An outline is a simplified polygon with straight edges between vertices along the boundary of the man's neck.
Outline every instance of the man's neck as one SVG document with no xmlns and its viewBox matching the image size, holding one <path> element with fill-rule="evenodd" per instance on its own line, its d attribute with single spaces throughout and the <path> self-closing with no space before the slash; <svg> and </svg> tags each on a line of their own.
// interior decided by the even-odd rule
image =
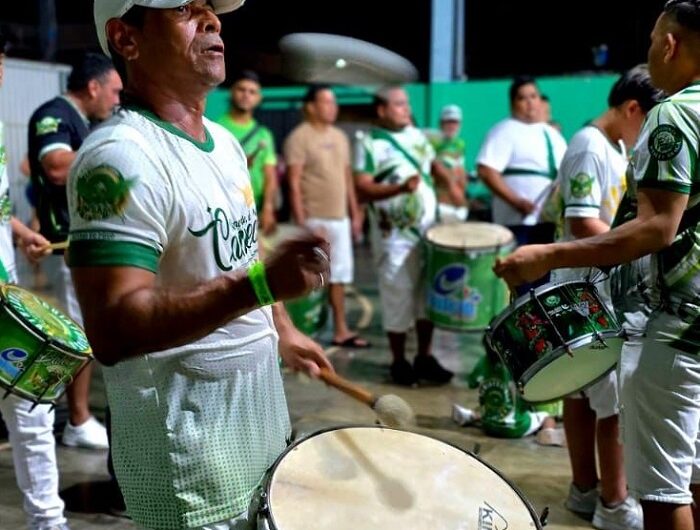
<svg viewBox="0 0 700 530">
<path fill-rule="evenodd" d="M 198 141 L 205 141 L 207 136 L 203 120 L 207 92 L 202 90 L 199 94 L 194 91 L 188 94 L 180 94 L 169 89 L 147 83 L 131 83 L 126 91 L 128 97 L 137 104 L 142 105 L 162 120 L 171 124 L 193 138 Z"/>
<path fill-rule="evenodd" d="M 331 126 L 332 125 L 312 118 L 307 118 L 307 123 L 309 123 L 315 130 L 323 132 L 324 131 L 328 130 Z"/>
<path fill-rule="evenodd" d="M 622 134 L 619 127 L 616 125 L 614 117 L 614 110 L 609 108 L 606 112 L 592 122 L 590 123 L 602 132 L 603 134 L 611 144 L 616 145 L 622 138 Z"/>
<path fill-rule="evenodd" d="M 252 111 L 243 111 L 233 108 L 232 108 L 229 114 L 233 122 L 242 125 L 246 125 L 254 120 Z"/>
<path fill-rule="evenodd" d="M 85 120 L 88 120 L 86 106 L 83 95 L 79 93 L 69 91 L 64 94 L 64 97 L 68 99 L 76 108 Z"/>
</svg>

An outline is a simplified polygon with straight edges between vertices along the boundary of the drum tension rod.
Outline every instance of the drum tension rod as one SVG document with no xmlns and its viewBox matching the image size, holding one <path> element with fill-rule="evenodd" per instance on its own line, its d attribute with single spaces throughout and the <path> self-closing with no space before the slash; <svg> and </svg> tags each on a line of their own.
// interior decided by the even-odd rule
<svg viewBox="0 0 700 530">
<path fill-rule="evenodd" d="M 560 342 L 564 347 L 566 352 L 570 357 L 574 357 L 573 351 L 564 339 L 559 330 L 549 315 L 549 314 L 537 297 L 535 293 L 535 289 L 531 287 L 530 292 L 531 299 L 534 301 L 545 316 L 555 333 Z"/>
<path fill-rule="evenodd" d="M 549 511 L 549 507 L 547 506 L 546 506 L 540 515 L 539 520 L 542 527 L 547 526 L 548 522 Z"/>
</svg>

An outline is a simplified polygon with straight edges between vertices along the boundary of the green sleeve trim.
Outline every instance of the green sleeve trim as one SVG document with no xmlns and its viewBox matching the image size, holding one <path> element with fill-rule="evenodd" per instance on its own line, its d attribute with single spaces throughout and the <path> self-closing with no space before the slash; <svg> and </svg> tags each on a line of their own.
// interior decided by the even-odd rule
<svg viewBox="0 0 700 530">
<path fill-rule="evenodd" d="M 152 247 L 138 243 L 131 242 L 90 240 L 78 241 L 71 241 L 68 256 L 68 266 L 73 267 L 104 266 L 129 266 L 144 269 L 157 274 L 160 254 Z"/>
<path fill-rule="evenodd" d="M 572 203 L 570 204 L 565 204 L 565 208 L 585 208 L 600 209 L 601 207 L 602 206 L 593 204 L 577 203 Z"/>
<path fill-rule="evenodd" d="M 691 186 L 673 181 L 653 180 L 655 181 L 647 180 L 640 180 L 637 185 L 638 189 L 646 188 L 647 189 L 658 189 L 666 191 L 670 191 L 689 195 L 691 191 Z"/>
</svg>

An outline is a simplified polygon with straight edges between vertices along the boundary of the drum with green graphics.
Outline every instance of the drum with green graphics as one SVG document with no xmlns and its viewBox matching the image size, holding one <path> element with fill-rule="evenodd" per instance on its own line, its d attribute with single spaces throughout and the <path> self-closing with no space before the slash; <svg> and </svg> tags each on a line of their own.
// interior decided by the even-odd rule
<svg viewBox="0 0 700 530">
<path fill-rule="evenodd" d="M 517 299 L 493 321 L 486 334 L 487 343 L 500 357 L 511 373 L 524 399 L 530 402 L 546 402 L 558 399 L 586 388 L 605 376 L 616 366 L 624 339 L 624 335 L 611 309 L 592 283 L 584 280 L 577 280 L 543 285 Z"/>
<path fill-rule="evenodd" d="M 289 301 L 285 302 L 285 307 L 293 323 L 299 330 L 308 335 L 312 336 L 318 333 L 325 324 L 328 315 L 327 302 L 327 291 L 323 289 L 312 291 L 305 296 Z M 275 233 L 269 236 L 265 236 L 261 235 L 260 242 L 263 252 L 267 253 L 271 253 L 282 240 L 288 238 L 298 230 L 295 226 L 287 224 L 279 224 L 276 229 Z"/>
<path fill-rule="evenodd" d="M 0 286 L 0 386 L 9 392 L 37 403 L 55 403 L 64 392 L 66 387 L 83 367 L 92 359 L 92 351 L 83 330 L 71 319 L 39 297 L 17 286 L 5 284 Z"/>
<path fill-rule="evenodd" d="M 492 318 L 508 305 L 509 295 L 507 285 L 493 273 L 492 268 L 497 258 L 511 252 L 514 246 L 514 236 L 507 228 L 495 224 L 480 222 L 445 223 L 433 227 L 426 232 L 427 304 L 427 313 L 430 320 L 439 327 L 460 331 L 484 330 Z"/>
</svg>

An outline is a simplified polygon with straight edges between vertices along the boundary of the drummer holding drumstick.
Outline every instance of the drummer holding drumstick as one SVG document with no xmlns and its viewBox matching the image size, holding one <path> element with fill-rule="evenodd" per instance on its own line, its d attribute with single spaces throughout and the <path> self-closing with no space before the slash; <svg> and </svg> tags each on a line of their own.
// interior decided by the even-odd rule
<svg viewBox="0 0 700 530">
<path fill-rule="evenodd" d="M 324 238 L 309 231 L 280 244 L 275 253 L 258 262 L 257 217 L 245 154 L 230 132 L 203 117 L 206 95 L 226 77 L 220 22 L 216 14 L 232 11 L 243 3 L 239 0 L 95 0 L 95 25 L 104 52 L 110 52 L 126 83 L 124 109 L 91 135 L 81 148 L 69 178 L 68 192 L 71 226 L 69 261 L 84 314 L 87 334 L 102 364 L 112 418 L 112 445 L 115 471 L 130 516 L 139 526 L 158 530 L 255 528 L 255 515 L 247 510 L 264 473 L 285 448 L 290 434 L 290 424 L 278 361 L 278 353 L 290 367 L 315 375 L 323 368 L 333 369 L 318 345 L 295 329 L 278 300 L 293 299 L 325 284 L 328 277 L 328 245 Z"/>
<path fill-rule="evenodd" d="M 669 0 L 652 31 L 648 58 L 650 75 L 654 86 L 672 95 L 649 112 L 635 147 L 632 159 L 633 178 L 628 192 L 637 202 L 637 217 L 611 230 L 592 237 L 547 245 L 524 246 L 496 264 L 495 271 L 512 285 L 535 280 L 553 269 L 568 267 L 605 266 L 631 262 L 649 254 L 651 266 L 638 276 L 651 278 L 640 285 L 636 277 L 621 289 L 623 297 L 613 300 L 619 312 L 627 297 L 642 296 L 652 307 L 639 339 L 624 343 L 618 368 L 625 467 L 631 494 L 641 498 L 645 529 L 692 530 L 699 519 L 697 512 L 700 488 L 700 458 L 697 452 L 700 427 L 700 361 L 697 356 L 700 349 L 700 229 L 697 198 L 700 180 L 697 164 L 700 141 L 700 48 L 700 0 Z M 610 281 L 618 284 L 636 264 L 616 270 Z"/>
<path fill-rule="evenodd" d="M 424 297 L 424 280 L 421 268 L 421 234 L 435 221 L 436 199 L 432 186 L 432 175 L 451 185 L 450 176 L 434 164 L 434 151 L 424 134 L 411 125 L 411 110 L 406 91 L 399 87 L 390 87 L 379 91 L 374 100 L 380 126 L 373 129 L 358 142 L 355 159 L 356 186 L 359 200 L 372 203 L 369 209 L 373 253 L 378 272 L 383 326 L 387 333 L 393 358 L 390 372 L 394 383 L 410 386 L 422 379 L 439 383 L 447 383 L 454 374 L 442 367 L 430 353 L 433 325 L 425 316 Z M 419 351 L 412 366 L 405 358 L 406 333 L 415 322 Z"/>
<path fill-rule="evenodd" d="M 29 528 L 39 530 L 68 530 L 64 514 L 64 504 L 58 493 L 59 480 L 55 449 L 55 439 L 53 435 L 54 413 L 50 405 L 35 405 L 30 401 L 11 394 L 0 400 L 0 413 L 8 429 L 17 484 L 23 495 L 23 504 Z M 49 241 L 31 230 L 11 215 L 12 207 L 10 200 L 8 175 L 2 123 L 0 123 L 0 283 L 17 281 L 13 243 L 13 236 L 19 240 L 20 245 L 31 262 L 41 258 Z M 6 40 L 0 33 L 0 85 L 2 85 Z M 0 351 L 0 358 L 4 359 L 5 352 Z"/>
</svg>

